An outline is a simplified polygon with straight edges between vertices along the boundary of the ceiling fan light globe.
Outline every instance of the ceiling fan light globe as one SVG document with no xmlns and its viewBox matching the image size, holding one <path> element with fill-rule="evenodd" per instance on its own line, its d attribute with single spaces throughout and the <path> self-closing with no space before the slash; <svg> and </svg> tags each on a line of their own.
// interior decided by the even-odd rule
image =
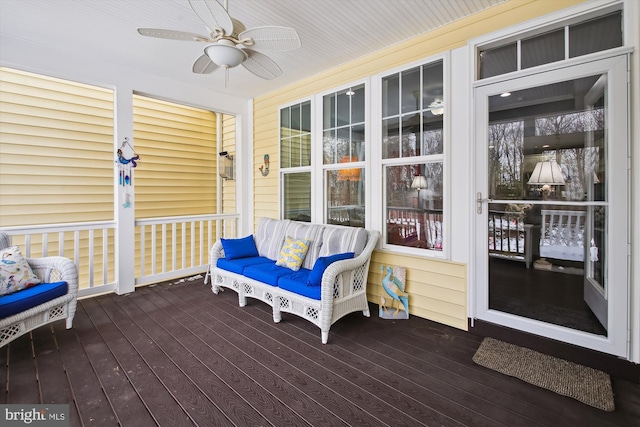
<svg viewBox="0 0 640 427">
<path fill-rule="evenodd" d="M 207 56 L 217 65 L 224 68 L 232 68 L 241 64 L 246 58 L 246 53 L 236 47 L 223 44 L 214 44 L 206 47 L 204 51 Z"/>
</svg>

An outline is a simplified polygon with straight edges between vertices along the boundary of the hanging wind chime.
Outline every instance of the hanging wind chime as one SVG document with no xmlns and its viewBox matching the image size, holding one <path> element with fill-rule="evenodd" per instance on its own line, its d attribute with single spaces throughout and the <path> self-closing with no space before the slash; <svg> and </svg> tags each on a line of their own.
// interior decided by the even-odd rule
<svg viewBox="0 0 640 427">
<path fill-rule="evenodd" d="M 133 168 L 137 167 L 137 162 L 140 158 L 130 144 L 126 136 L 120 147 L 117 151 L 117 156 L 119 179 L 119 185 L 125 189 L 125 201 L 122 207 L 127 208 L 131 206 L 131 203 L 129 190 L 133 183 Z M 130 158 L 126 158 L 123 151 L 127 147 L 133 154 Z"/>
</svg>

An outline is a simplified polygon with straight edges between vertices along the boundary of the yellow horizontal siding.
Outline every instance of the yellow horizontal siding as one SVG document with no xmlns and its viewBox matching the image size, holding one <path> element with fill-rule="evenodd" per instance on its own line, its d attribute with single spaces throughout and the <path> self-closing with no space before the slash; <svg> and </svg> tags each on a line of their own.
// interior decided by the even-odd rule
<svg viewBox="0 0 640 427">
<path fill-rule="evenodd" d="M 137 95 L 133 96 L 134 121 L 134 144 L 136 153 L 140 156 L 139 166 L 133 171 L 136 193 L 136 218 L 142 218 L 184 215 L 211 214 L 216 212 L 217 160 L 217 151 L 216 116 L 214 112 Z"/>
<path fill-rule="evenodd" d="M 113 91 L 101 88 L 0 67 L 0 201 L 0 226 L 13 226 L 68 222 L 81 222 L 113 219 Z"/>
<path fill-rule="evenodd" d="M 407 271 L 405 289 L 410 295 L 409 302 L 410 314 L 428 318 L 451 326 L 466 329 L 467 298 L 466 293 L 467 273 L 465 264 L 446 261 L 440 261 L 413 256 L 395 254 L 387 251 L 374 251 L 369 271 L 367 293 L 369 301 L 378 304 L 381 296 L 387 295 L 381 285 L 383 276 L 381 266 L 405 267 Z"/>
</svg>

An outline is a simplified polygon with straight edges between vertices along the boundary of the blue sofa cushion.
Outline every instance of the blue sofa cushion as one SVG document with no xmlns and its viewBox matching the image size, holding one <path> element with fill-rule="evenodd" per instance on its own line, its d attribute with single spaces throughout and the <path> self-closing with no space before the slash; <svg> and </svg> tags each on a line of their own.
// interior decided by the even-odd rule
<svg viewBox="0 0 640 427">
<path fill-rule="evenodd" d="M 216 266 L 219 268 L 232 272 L 239 274 L 242 274 L 245 268 L 248 266 L 267 263 L 272 263 L 275 262 L 265 257 L 250 257 L 246 258 L 242 258 L 229 260 L 224 258 L 217 259 Z"/>
<path fill-rule="evenodd" d="M 279 278 L 283 276 L 293 274 L 292 270 L 286 267 L 278 266 L 274 264 L 264 264 L 249 266 L 244 269 L 243 275 L 249 278 L 254 279 L 272 286 L 277 286 Z"/>
<path fill-rule="evenodd" d="M 47 283 L 42 283 L 11 294 L 0 297 L 0 318 L 5 318 L 32 308 L 56 298 L 63 296 L 68 293 L 68 285 L 66 281 L 61 282 Z"/>
<path fill-rule="evenodd" d="M 311 270 L 305 269 L 301 269 L 301 270 L 293 274 L 281 277 L 278 282 L 278 287 L 295 293 L 307 297 L 317 300 L 321 300 L 321 286 L 307 286 L 308 277 L 311 273 Z"/>
<path fill-rule="evenodd" d="M 250 235 L 243 238 L 229 239 L 221 238 L 221 242 L 225 254 L 225 258 L 229 260 L 252 257 L 258 257 L 259 255 L 254 239 L 253 235 Z"/>
<path fill-rule="evenodd" d="M 314 264 L 313 268 L 310 273 L 306 281 L 308 286 L 321 286 L 322 277 L 327 267 L 333 262 L 341 260 L 350 259 L 354 257 L 354 252 L 345 252 L 323 257 L 319 257 Z"/>
</svg>

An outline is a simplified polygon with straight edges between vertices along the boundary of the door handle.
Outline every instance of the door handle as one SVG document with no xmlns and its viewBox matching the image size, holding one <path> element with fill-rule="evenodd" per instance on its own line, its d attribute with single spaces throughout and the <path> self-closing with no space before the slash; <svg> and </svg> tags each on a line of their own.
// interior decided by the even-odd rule
<svg viewBox="0 0 640 427">
<path fill-rule="evenodd" d="M 477 192 L 476 198 L 477 208 L 477 214 L 482 214 L 482 206 L 484 202 L 489 202 L 493 199 L 484 199 L 482 198 L 482 194 L 481 192 Z"/>
</svg>

